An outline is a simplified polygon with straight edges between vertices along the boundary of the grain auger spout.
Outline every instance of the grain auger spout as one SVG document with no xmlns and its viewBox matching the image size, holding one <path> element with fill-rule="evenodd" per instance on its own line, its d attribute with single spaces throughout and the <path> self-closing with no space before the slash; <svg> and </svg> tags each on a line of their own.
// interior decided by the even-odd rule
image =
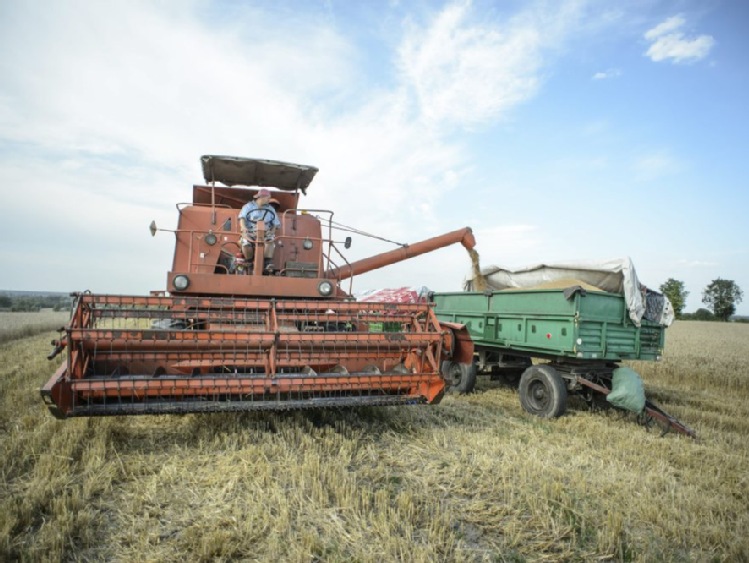
<svg viewBox="0 0 749 563">
<path fill-rule="evenodd" d="M 465 228 L 454 231 L 419 242 L 403 246 L 394 250 L 363 259 L 341 267 L 332 269 L 326 272 L 327 277 L 340 281 L 415 257 L 453 244 L 460 243 L 469 251 L 475 247 L 476 242 L 470 227 Z"/>
<path fill-rule="evenodd" d="M 67 359 L 40 391 L 51 412 L 58 417 L 229 411 L 437 403 L 442 397 L 446 384 L 440 372 L 444 336 L 430 303 L 358 303 L 340 286 L 340 280 L 459 242 L 469 249 L 476 244 L 469 227 L 338 268 L 330 260 L 337 252 L 332 211 L 300 208 L 299 204 L 316 173 L 316 167 L 275 161 L 208 155 L 201 158 L 205 184 L 193 186 L 192 204 L 178 204 L 178 227 L 166 231 L 175 236 L 174 260 L 166 276 L 166 289 L 147 296 L 80 293 L 61 342 L 66 343 Z M 165 231 L 151 224 L 151 235 Z"/>
</svg>

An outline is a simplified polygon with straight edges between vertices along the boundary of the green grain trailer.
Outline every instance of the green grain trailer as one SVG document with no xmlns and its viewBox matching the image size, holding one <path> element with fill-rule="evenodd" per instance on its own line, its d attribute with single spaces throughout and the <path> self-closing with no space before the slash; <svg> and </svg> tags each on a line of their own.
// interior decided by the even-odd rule
<svg viewBox="0 0 749 563">
<path fill-rule="evenodd" d="M 558 417 L 565 412 L 568 393 L 580 393 L 591 405 L 599 396 L 609 394 L 612 388 L 612 380 L 622 360 L 661 360 L 665 338 L 665 326 L 642 318 L 638 327 L 631 318 L 623 295 L 574 286 L 564 289 L 540 289 L 439 293 L 432 294 L 436 314 L 443 327 L 453 332 L 453 347 L 443 365 L 443 374 L 454 391 L 468 392 L 472 390 L 477 374 L 485 374 L 508 383 L 519 383 L 520 402 L 526 411 L 541 417 Z M 665 416 L 670 427 L 683 431 L 677 421 L 650 403 L 646 407 Z"/>
<path fill-rule="evenodd" d="M 644 318 L 638 328 L 630 319 L 623 296 L 611 293 L 588 291 L 572 288 L 568 290 L 539 290 L 438 293 L 432 295 L 439 320 L 465 325 L 477 349 L 486 348 L 493 350 L 499 348 L 537 357 L 616 361 L 626 360 L 660 360 L 664 346 L 665 328 Z"/>
</svg>

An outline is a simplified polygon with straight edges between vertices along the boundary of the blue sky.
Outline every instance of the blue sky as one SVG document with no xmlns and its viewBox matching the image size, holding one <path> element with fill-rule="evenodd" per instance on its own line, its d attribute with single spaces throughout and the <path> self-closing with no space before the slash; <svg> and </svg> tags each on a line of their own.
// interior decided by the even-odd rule
<svg viewBox="0 0 749 563">
<path fill-rule="evenodd" d="M 225 154 L 300 162 L 321 168 L 303 205 L 336 210 L 336 220 L 401 242 L 412 242 L 468 225 L 474 228 L 483 265 L 515 266 L 632 256 L 642 282 L 655 288 L 671 276 L 686 282 L 688 311 L 700 307 L 701 290 L 714 278 L 732 279 L 749 293 L 749 230 L 747 223 L 749 163 L 749 34 L 749 5 L 739 1 L 662 1 L 250 2 L 168 1 L 159 2 L 0 2 L 0 265 L 0 288 L 141 294 L 164 287 L 174 239 L 164 232 L 151 239 L 147 226 L 153 218 L 162 227 L 176 226 L 175 203 L 189 201 L 192 183 L 201 182 L 200 154 Z M 470 266 L 464 250 L 457 246 L 360 277 L 353 289 L 422 284 L 436 290 L 458 290 Z M 392 248 L 357 236 L 348 258 L 357 259 Z M 737 311 L 749 315 L 749 294 Z"/>
</svg>

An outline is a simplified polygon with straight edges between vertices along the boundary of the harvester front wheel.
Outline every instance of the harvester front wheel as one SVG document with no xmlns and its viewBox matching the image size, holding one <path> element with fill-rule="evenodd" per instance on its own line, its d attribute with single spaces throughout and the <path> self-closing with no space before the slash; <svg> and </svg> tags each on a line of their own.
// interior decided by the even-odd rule
<svg viewBox="0 0 749 563">
<path fill-rule="evenodd" d="M 474 389 L 476 382 L 476 366 L 472 363 L 462 363 L 451 361 L 445 361 L 442 365 L 442 373 L 446 383 L 448 393 L 459 393 L 463 394 L 470 393 Z"/>
<path fill-rule="evenodd" d="M 519 388 L 520 401 L 524 410 L 539 417 L 554 418 L 561 416 L 566 411 L 567 397 L 567 390 L 563 379 L 555 369 L 546 365 L 534 365 L 525 370 L 521 376 Z"/>
</svg>

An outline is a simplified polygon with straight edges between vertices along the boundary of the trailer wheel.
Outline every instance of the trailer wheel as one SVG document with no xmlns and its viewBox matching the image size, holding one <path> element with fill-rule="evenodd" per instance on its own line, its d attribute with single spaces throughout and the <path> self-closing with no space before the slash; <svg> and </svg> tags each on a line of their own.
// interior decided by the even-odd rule
<svg viewBox="0 0 749 563">
<path fill-rule="evenodd" d="M 554 368 L 544 365 L 535 365 L 525 370 L 521 378 L 519 387 L 520 401 L 524 410 L 539 417 L 554 418 L 561 416 L 566 411 L 567 395 L 567 390 L 563 379 Z"/>
<path fill-rule="evenodd" d="M 476 368 L 474 364 L 462 363 L 451 361 L 443 361 L 441 372 L 446 382 L 447 392 L 464 394 L 469 393 L 474 389 L 476 382 Z"/>
</svg>

